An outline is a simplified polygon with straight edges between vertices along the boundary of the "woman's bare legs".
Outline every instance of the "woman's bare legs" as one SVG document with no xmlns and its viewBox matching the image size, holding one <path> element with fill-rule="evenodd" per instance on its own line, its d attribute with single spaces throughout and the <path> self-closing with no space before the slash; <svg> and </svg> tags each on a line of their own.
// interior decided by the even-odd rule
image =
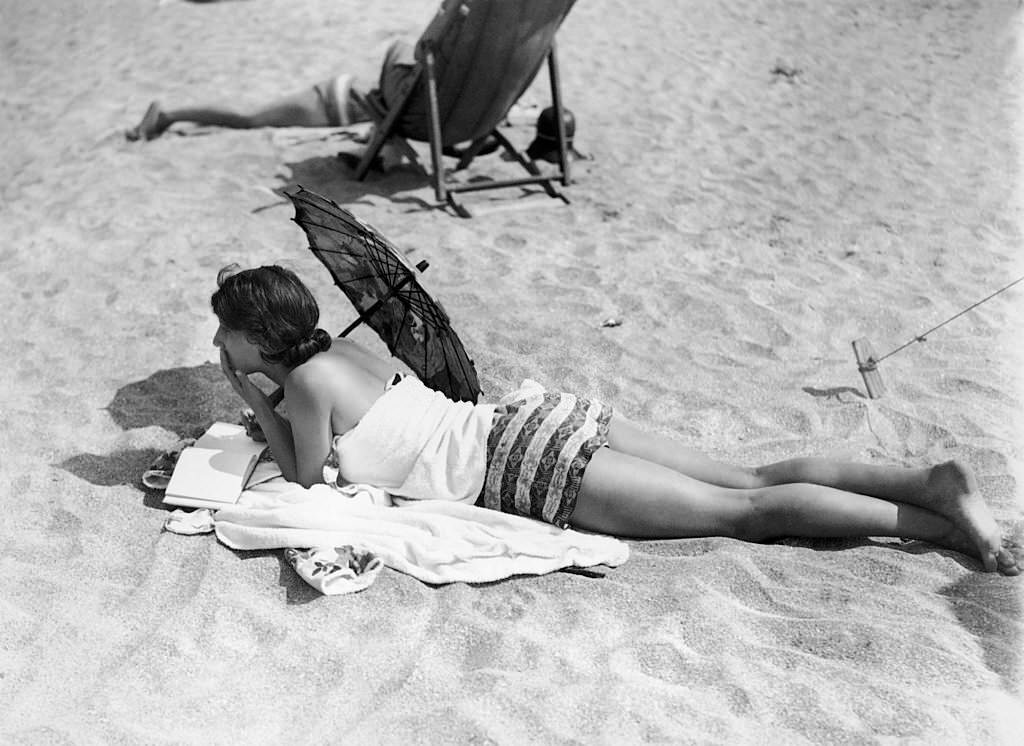
<svg viewBox="0 0 1024 746">
<path fill-rule="evenodd" d="M 754 468 L 737 466 L 715 461 L 671 438 L 648 432 L 616 414 L 610 422 L 609 443 L 612 449 L 658 463 L 699 480 L 724 487 L 751 488 L 782 484 L 806 482 L 891 500 L 897 500 L 934 509 L 927 494 L 933 468 L 909 468 L 863 464 L 818 458 L 798 458 Z M 971 483 L 963 486 L 973 488 L 973 477 L 967 472 L 963 478 Z"/>
<path fill-rule="evenodd" d="M 687 447 L 673 439 L 647 431 L 616 413 L 612 417 L 608 431 L 609 446 L 614 450 L 665 466 L 679 473 L 712 485 L 734 488 L 750 488 L 761 486 L 752 470 L 716 461 L 693 449 Z"/>
<path fill-rule="evenodd" d="M 609 448 L 598 452 L 584 476 L 584 496 L 572 520 L 585 528 L 597 528 L 595 520 L 608 523 L 604 530 L 624 535 L 647 536 L 725 535 L 757 540 L 789 536 L 899 536 L 930 541 L 965 551 L 973 550 L 989 570 L 1016 571 L 1016 562 L 1002 543 L 1002 534 L 983 501 L 970 471 L 954 461 L 921 470 L 878 466 L 817 459 L 796 459 L 751 470 L 719 463 L 668 438 L 648 433 L 615 415 L 609 430 Z M 621 472 L 611 473 L 599 463 L 609 460 L 603 454 L 611 454 Z"/>
<path fill-rule="evenodd" d="M 212 105 L 163 110 L 158 102 L 151 103 L 139 125 L 125 133 L 129 140 L 150 140 L 159 136 L 174 123 L 185 122 L 239 129 L 266 127 L 326 127 L 331 125 L 320 95 L 311 87 L 303 91 L 280 98 L 249 113 L 241 113 L 231 107 L 217 103 Z"/>
</svg>

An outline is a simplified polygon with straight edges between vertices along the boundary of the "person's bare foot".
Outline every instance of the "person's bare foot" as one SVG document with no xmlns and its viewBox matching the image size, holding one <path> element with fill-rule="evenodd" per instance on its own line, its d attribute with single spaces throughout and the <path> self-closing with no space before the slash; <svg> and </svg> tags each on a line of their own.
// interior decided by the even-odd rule
<svg viewBox="0 0 1024 746">
<path fill-rule="evenodd" d="M 928 477 L 927 488 L 929 497 L 934 500 L 933 509 L 951 521 L 969 543 L 967 547 L 976 556 L 980 558 L 986 570 L 990 572 L 997 570 L 1006 574 L 1017 574 L 1019 570 L 1016 558 L 1011 550 L 1004 544 L 1002 532 L 980 494 L 973 474 L 967 466 L 957 461 L 949 461 L 932 468 Z M 957 538 L 950 536 L 950 542 L 962 543 Z M 962 547 L 957 546 L 958 551 L 965 551 Z"/>
<path fill-rule="evenodd" d="M 999 548 L 995 554 L 995 565 L 994 570 L 1004 575 L 1015 576 L 1020 574 L 1024 565 L 1024 548 L 1019 540 L 1011 537 L 1004 537 Z M 974 542 L 961 530 L 954 528 L 945 536 L 935 541 L 937 544 L 969 556 L 975 556 L 977 553 Z"/>
<path fill-rule="evenodd" d="M 151 140 L 161 135 L 168 127 L 170 123 L 160 108 L 159 101 L 151 102 L 139 124 L 135 127 L 126 131 L 125 136 L 129 141 L 146 140 Z"/>
</svg>

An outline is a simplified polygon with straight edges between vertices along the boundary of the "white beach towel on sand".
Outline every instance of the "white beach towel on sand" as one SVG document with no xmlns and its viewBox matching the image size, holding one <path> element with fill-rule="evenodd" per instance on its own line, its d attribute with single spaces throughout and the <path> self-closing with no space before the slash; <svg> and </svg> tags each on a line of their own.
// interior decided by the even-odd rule
<svg viewBox="0 0 1024 746">
<path fill-rule="evenodd" d="M 267 485 L 244 492 L 238 503 L 214 513 L 214 527 L 218 539 L 231 548 L 242 550 L 350 546 L 375 553 L 386 565 L 428 583 L 487 582 L 522 574 L 543 574 L 569 567 L 618 566 L 627 560 L 629 552 L 627 544 L 611 537 L 566 530 L 534 520 L 452 501 L 419 501 L 396 508 L 379 504 L 379 490 L 375 499 L 372 486 L 347 497 L 323 483 L 306 489 L 293 484 Z"/>
</svg>

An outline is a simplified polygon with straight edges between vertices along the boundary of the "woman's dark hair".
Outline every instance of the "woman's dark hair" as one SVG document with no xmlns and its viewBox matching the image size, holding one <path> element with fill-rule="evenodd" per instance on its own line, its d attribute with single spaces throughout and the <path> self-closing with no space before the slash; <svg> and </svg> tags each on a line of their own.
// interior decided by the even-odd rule
<svg viewBox="0 0 1024 746">
<path fill-rule="evenodd" d="M 262 359 L 271 364 L 282 363 L 290 368 L 300 365 L 319 352 L 331 347 L 331 336 L 318 326 L 319 308 L 311 292 L 293 272 L 277 265 L 242 270 L 236 265 L 229 265 L 220 271 L 217 278 L 218 290 L 211 296 L 211 307 L 222 325 L 231 330 L 244 333 L 247 340 L 259 347 Z"/>
</svg>

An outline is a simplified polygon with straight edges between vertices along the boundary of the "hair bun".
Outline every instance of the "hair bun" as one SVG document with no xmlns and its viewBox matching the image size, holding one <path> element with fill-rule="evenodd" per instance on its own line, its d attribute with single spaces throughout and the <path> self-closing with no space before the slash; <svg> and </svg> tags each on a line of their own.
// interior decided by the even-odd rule
<svg viewBox="0 0 1024 746">
<path fill-rule="evenodd" d="M 324 329 L 316 328 L 309 337 L 301 341 L 286 351 L 282 357 L 282 362 L 289 367 L 295 367 L 304 363 L 316 354 L 329 349 L 332 343 L 332 338 Z"/>
<path fill-rule="evenodd" d="M 332 342 L 332 338 L 330 334 L 321 328 L 316 328 L 311 337 L 311 341 L 318 347 L 317 352 L 326 351 L 331 347 Z"/>
</svg>

